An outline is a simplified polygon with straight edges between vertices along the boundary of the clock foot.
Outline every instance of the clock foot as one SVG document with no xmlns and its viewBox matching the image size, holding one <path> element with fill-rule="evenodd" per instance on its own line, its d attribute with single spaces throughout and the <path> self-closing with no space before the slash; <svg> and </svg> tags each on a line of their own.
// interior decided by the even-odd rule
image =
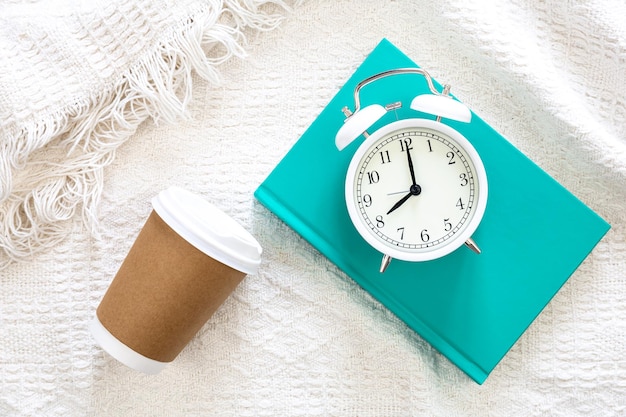
<svg viewBox="0 0 626 417">
<path fill-rule="evenodd" d="M 385 254 L 382 259 L 379 272 L 383 274 L 389 265 L 392 259 L 391 256 Z"/>
<path fill-rule="evenodd" d="M 477 254 L 481 254 L 481 250 L 472 238 L 469 238 L 465 243 L 465 245 Z"/>
</svg>

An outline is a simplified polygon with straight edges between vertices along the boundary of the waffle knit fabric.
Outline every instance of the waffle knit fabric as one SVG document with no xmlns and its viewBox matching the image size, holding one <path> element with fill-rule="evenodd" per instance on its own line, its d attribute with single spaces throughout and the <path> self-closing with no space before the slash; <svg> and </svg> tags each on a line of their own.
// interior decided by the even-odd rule
<svg viewBox="0 0 626 417">
<path fill-rule="evenodd" d="M 144 120 L 175 122 L 183 117 L 192 93 L 192 71 L 212 83 L 219 83 L 218 65 L 234 56 L 243 58 L 245 42 L 244 29 L 267 30 L 275 28 L 289 8 L 286 2 L 279 1 L 191 0 L 181 1 L 161 0 L 72 2 L 63 0 L 4 3 L 0 7 L 0 227 L 0 268 L 12 261 L 27 258 L 40 249 L 52 247 L 67 235 L 68 221 L 79 215 L 97 234 L 97 209 L 103 186 L 103 168 L 110 164 L 119 146 L 126 141 Z"/>
<path fill-rule="evenodd" d="M 218 42 L 205 56 L 219 66 L 220 84 L 192 72 L 193 97 L 150 104 L 161 93 L 154 82 L 146 82 L 146 99 L 133 104 L 136 114 L 159 114 L 156 125 L 147 118 L 110 157 L 93 181 L 104 179 L 97 212 L 100 237 L 84 226 L 82 200 L 63 232 L 66 238 L 27 262 L 11 262 L 0 274 L 0 416 L 19 417 L 203 416 L 472 417 L 620 417 L 626 414 L 626 69 L 626 7 L 622 0 L 506 0 L 473 2 L 465 0 L 348 0 L 304 2 L 287 13 L 277 4 L 259 8 L 264 16 L 286 16 L 275 29 L 262 32 L 243 0 L 239 9 L 250 26 L 235 30 L 234 2 L 207 34 L 230 33 L 245 49 L 246 59 L 227 59 L 226 47 Z M 384 36 L 440 81 L 452 84 L 452 93 L 613 227 L 515 344 L 483 384 L 479 386 L 252 197 L 256 189 Z M 151 210 L 150 199 L 173 184 L 201 195 L 245 226 L 263 246 L 263 260 L 258 273 L 245 279 L 178 357 L 158 375 L 143 375 L 116 361 L 96 344 L 87 328 L 95 311 Z M 73 33 L 92 20 L 126 8 L 127 2 L 40 2 L 7 0 L 0 2 L 0 33 L 18 43 L 44 27 L 49 34 L 30 41 L 33 49 L 0 48 L 0 54 L 47 55 L 76 43 L 69 35 L 52 47 L 52 33 Z M 157 45 L 158 52 L 137 48 L 134 53 L 145 60 L 127 64 L 129 77 L 158 54 L 169 56 L 166 39 L 176 38 L 176 27 L 190 29 L 198 19 L 185 17 L 133 37 L 107 30 L 96 32 L 109 41 L 92 40 L 94 53 L 115 43 Z M 22 162 L 11 167 L 14 194 L 29 177 L 27 168 L 60 173 L 65 160 L 88 150 L 85 139 L 29 152 L 46 166 Z M 13 105 L 37 114 L 30 96 L 7 100 L 19 83 L 5 74 L 18 64 L 2 61 L 1 66 L 2 145 L 22 131 L 11 121 L 21 114 L 5 110 Z M 203 16 L 204 2 L 171 2 L 143 3 L 139 15 L 181 16 L 185 4 L 196 5 Z M 88 84 L 103 97 L 118 84 L 95 77 L 76 76 L 63 92 Z M 60 51 L 65 61 L 46 74 L 94 63 Z M 59 84 L 38 76 L 19 85 L 23 89 L 33 83 L 51 90 Z M 166 124 L 170 108 L 179 109 L 184 101 L 188 116 Z M 57 101 L 78 113 L 80 102 L 67 98 Z M 114 13 L 121 22 L 135 20 L 133 11 Z M 119 50 L 112 48 L 101 58 L 114 63 Z M 123 131 L 121 121 L 119 125 L 100 125 L 103 131 Z M 530 244 L 543 236 L 525 236 Z M 31 88 L 34 98 L 45 89 Z M 58 134 L 58 145 L 68 135 Z M 105 66 L 104 71 L 125 71 Z"/>
</svg>

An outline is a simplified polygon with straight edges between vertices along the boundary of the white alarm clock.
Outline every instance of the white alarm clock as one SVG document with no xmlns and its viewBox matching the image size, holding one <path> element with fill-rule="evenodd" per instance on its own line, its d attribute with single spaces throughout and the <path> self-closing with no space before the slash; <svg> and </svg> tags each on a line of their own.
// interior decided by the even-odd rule
<svg viewBox="0 0 626 417">
<path fill-rule="evenodd" d="M 401 68 L 377 74 L 364 80 L 357 85 L 354 92 L 355 108 L 354 113 L 344 107 L 347 119 L 336 135 L 336 145 L 340 151 L 362 135 L 366 138 L 353 155 L 347 171 L 345 186 L 345 199 L 350 219 L 358 232 L 368 244 L 383 254 L 380 271 L 384 272 L 392 259 L 416 262 L 432 260 L 449 254 L 465 244 L 479 255 L 480 249 L 471 237 L 481 222 L 486 207 L 488 192 L 488 182 L 483 162 L 472 144 L 458 131 L 441 122 L 441 118 L 467 122 L 471 121 L 471 112 L 466 106 L 448 95 L 449 85 L 440 92 L 436 90 L 429 74 L 420 68 Z M 402 103 L 395 103 L 385 106 L 374 104 L 360 109 L 360 90 L 366 85 L 384 77 L 415 72 L 425 77 L 431 93 L 419 95 L 412 100 L 410 107 L 414 110 L 436 116 L 434 120 L 417 117 L 394 121 L 369 134 L 367 130 L 390 110 L 400 107 Z"/>
</svg>

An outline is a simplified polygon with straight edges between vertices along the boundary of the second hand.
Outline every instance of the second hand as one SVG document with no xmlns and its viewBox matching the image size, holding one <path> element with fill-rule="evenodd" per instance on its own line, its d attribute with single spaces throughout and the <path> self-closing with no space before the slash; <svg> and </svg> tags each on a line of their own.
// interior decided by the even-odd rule
<svg viewBox="0 0 626 417">
<path fill-rule="evenodd" d="M 394 211 L 401 206 L 412 196 L 416 196 L 421 194 L 421 188 L 416 182 L 413 163 L 411 157 L 409 144 L 407 143 L 406 151 L 407 153 L 407 160 L 410 173 L 411 177 L 412 184 L 410 187 L 409 192 L 392 207 L 387 213 L 387 215 Z M 388 195 L 399 194 L 397 193 L 393 193 Z"/>
</svg>

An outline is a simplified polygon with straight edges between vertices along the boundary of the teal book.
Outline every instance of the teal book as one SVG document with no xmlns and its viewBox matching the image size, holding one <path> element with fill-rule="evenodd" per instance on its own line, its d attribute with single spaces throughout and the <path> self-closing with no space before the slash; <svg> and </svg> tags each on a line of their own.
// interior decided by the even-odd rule
<svg viewBox="0 0 626 417">
<path fill-rule="evenodd" d="M 473 238 L 483 251 L 479 256 L 463 246 L 445 257 L 426 262 L 409 262 L 393 260 L 383 275 L 379 271 L 381 254 L 369 246 L 357 232 L 350 220 L 344 197 L 345 176 L 351 157 L 364 138 L 358 139 L 341 152 L 335 147 L 335 135 L 344 122 L 343 106 L 354 108 L 354 88 L 363 79 L 389 69 L 418 66 L 387 40 L 383 39 L 257 189 L 254 195 L 261 203 L 299 234 L 381 303 L 480 385 L 610 228 L 606 222 L 525 156 L 474 113 L 470 124 L 446 122 L 468 138 L 483 159 L 489 183 L 489 197 L 484 217 Z M 405 105 L 394 111 L 390 111 L 378 124 L 415 116 L 407 106 L 415 95 L 428 92 L 426 81 L 418 75 L 407 74 L 379 80 L 362 90 L 361 105 L 401 102 Z"/>
</svg>

